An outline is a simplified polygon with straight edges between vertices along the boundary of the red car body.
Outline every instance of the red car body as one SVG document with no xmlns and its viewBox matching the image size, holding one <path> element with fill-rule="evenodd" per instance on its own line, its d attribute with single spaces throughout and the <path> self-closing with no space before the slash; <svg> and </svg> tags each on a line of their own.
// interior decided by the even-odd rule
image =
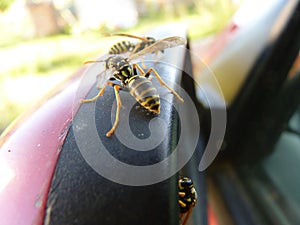
<svg viewBox="0 0 300 225">
<path fill-rule="evenodd" d="M 47 203 L 49 194 L 62 147 L 65 143 L 72 121 L 80 105 L 77 97 L 84 98 L 89 90 L 78 89 L 79 83 L 85 69 L 84 67 L 54 91 L 39 104 L 21 117 L 2 134 L 0 142 L 0 225 L 37 224 L 47 224 L 51 220 L 47 216 L 52 209 L 52 204 Z M 215 41 L 209 48 L 205 48 L 206 52 L 199 54 L 206 59 L 209 64 L 217 71 L 225 71 L 222 66 L 226 66 L 228 58 L 226 51 L 231 49 L 235 49 L 236 35 L 243 33 L 245 27 L 233 21 Z M 217 224 L 222 224 L 221 220 L 217 218 L 215 210 L 209 202 L 206 206 L 206 193 L 203 189 L 199 196 L 203 199 L 202 212 L 197 211 L 195 216 L 190 218 L 196 224 L 202 223 Z M 278 13 L 282 7 L 287 5 L 284 12 L 288 12 L 292 15 L 293 9 L 299 10 L 299 2 L 294 4 L 287 4 L 281 1 L 274 5 L 274 10 L 266 18 L 275 20 L 274 31 L 273 35 L 277 34 L 275 28 L 282 28 L 280 22 L 276 21 Z M 244 120 L 238 120 L 231 124 L 228 131 L 233 131 L 233 135 L 228 137 L 226 144 L 234 147 L 229 152 L 236 147 L 234 144 L 243 139 L 235 128 L 248 121 L 247 118 Z M 251 42 L 252 45 L 244 46 L 237 52 L 241 52 L 248 61 L 255 62 L 256 58 L 251 58 L 247 59 L 247 54 L 256 43 Z M 248 83 L 247 76 L 250 71 L 241 71 L 242 83 L 243 85 Z M 237 118 L 243 119 L 243 114 L 249 112 L 248 108 L 243 111 L 233 110 Z M 221 87 L 221 89 L 227 85 L 222 84 L 222 79 L 229 78 L 217 73 Z M 240 54 L 233 54 L 236 58 L 230 56 L 230 60 L 238 62 Z M 233 156 L 244 153 L 239 147 L 231 156 Z M 239 85 L 236 95 L 243 94 L 242 85 Z M 297 25 L 300 20 L 296 13 L 293 18 Z M 270 41 L 269 37 L 276 39 L 272 36 L 267 36 L 265 40 Z M 221 61 L 221 64 L 212 65 L 216 61 Z M 292 57 L 291 62 L 296 57 L 293 51 Z M 255 25 L 249 31 L 256 31 Z M 237 217 L 246 215 L 237 213 Z M 249 40 L 247 33 L 244 40 Z M 247 100 L 248 96 L 242 96 L 242 98 Z M 203 214 L 201 219 L 196 215 Z M 244 152 L 251 156 L 252 152 Z M 253 25 L 263 24 L 263 21 Z M 119 217 L 112 212 L 113 217 Z M 140 218 L 142 225 L 144 218 Z M 233 98 L 231 94 L 230 98 L 230 103 Z M 175 218 L 174 224 L 178 223 Z M 296 52 L 299 48 L 296 45 Z M 231 211 L 238 211 L 236 208 Z M 224 61 L 220 60 L 224 56 Z M 78 201 L 78 206 L 82 203 Z M 253 105 L 248 104 L 249 108 Z M 175 216 L 172 214 L 166 216 Z M 247 130 L 246 126 L 243 130 Z M 126 210 L 125 206 L 122 210 Z"/>
<path fill-rule="evenodd" d="M 83 70 L 80 70 L 67 82 L 54 91 L 51 96 L 46 99 L 11 125 L 2 135 L 0 156 L 2 166 L 4 166 L 0 172 L 3 183 L 0 192 L 0 210 L 1 214 L 0 219 L 0 224 L 43 224 L 48 193 L 51 183 L 51 178 L 53 175 L 59 155 L 71 122 L 72 122 L 73 106 L 79 107 L 79 102 L 73 102 L 77 89 Z M 3 178 L 10 174 L 6 180 Z"/>
</svg>

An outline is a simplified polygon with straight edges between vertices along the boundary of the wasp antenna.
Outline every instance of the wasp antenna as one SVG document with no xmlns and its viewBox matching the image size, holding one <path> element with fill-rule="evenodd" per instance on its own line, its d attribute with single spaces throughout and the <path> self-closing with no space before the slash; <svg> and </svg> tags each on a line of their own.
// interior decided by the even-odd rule
<svg viewBox="0 0 300 225">
<path fill-rule="evenodd" d="M 84 64 L 94 63 L 103 62 L 105 61 L 97 60 L 88 60 L 90 61 L 85 61 Z"/>
<path fill-rule="evenodd" d="M 103 33 L 102 36 L 105 37 L 109 37 L 114 35 L 110 33 L 109 33 Z"/>
<path fill-rule="evenodd" d="M 146 37 L 142 37 L 130 34 L 120 33 L 112 33 L 110 34 L 102 34 L 106 37 L 119 36 L 120 36 L 132 38 L 141 40 L 146 42 L 150 42 L 149 41 Z"/>
</svg>

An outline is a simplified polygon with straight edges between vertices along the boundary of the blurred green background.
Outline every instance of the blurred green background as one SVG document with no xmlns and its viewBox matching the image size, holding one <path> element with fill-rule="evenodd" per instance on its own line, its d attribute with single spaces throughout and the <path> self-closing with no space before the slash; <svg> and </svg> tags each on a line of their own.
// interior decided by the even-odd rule
<svg viewBox="0 0 300 225">
<path fill-rule="evenodd" d="M 102 33 L 122 32 L 140 35 L 150 29 L 161 24 L 171 22 L 185 22 L 188 27 L 189 36 L 192 43 L 202 38 L 216 33 L 227 25 L 232 15 L 242 1 L 224 0 L 113 0 L 108 1 L 96 0 L 63 0 L 59 1 L 25 0 L 0 0 L 0 57 L 1 61 L 0 72 L 0 133 L 14 119 L 27 108 L 60 82 L 80 68 L 85 60 L 94 58 L 108 49 L 107 41 L 103 41 Z"/>
</svg>

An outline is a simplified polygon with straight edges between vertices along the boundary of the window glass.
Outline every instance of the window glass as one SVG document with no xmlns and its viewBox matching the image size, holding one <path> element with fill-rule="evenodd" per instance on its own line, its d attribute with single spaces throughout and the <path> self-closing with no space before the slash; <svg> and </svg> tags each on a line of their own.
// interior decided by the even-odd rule
<svg viewBox="0 0 300 225">
<path fill-rule="evenodd" d="M 300 221 L 300 215 L 295 212 L 299 212 L 300 208 L 300 140 L 300 106 L 294 114 L 290 120 L 287 128 L 281 135 L 278 141 L 272 154 L 264 160 L 262 164 L 262 168 L 265 173 L 272 183 L 273 187 L 276 191 L 275 195 L 279 194 L 282 201 L 277 201 L 277 204 L 281 205 L 281 209 L 283 205 L 288 206 L 289 211 L 286 212 L 287 216 L 296 217 L 298 218 L 288 218 L 294 221 Z M 274 200 L 276 200 L 276 196 L 273 196 Z"/>
</svg>

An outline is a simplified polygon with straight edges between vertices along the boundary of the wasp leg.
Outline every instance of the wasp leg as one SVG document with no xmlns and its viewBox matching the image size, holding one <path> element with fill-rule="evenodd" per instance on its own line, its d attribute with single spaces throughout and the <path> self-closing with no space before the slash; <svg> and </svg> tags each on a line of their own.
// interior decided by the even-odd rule
<svg viewBox="0 0 300 225">
<path fill-rule="evenodd" d="M 181 213 L 180 220 L 181 218 L 181 224 L 179 225 L 186 225 L 187 222 L 191 214 L 192 210 L 192 208 L 191 208 L 185 213 Z"/>
<path fill-rule="evenodd" d="M 103 87 L 101 88 L 98 94 L 94 97 L 90 99 L 81 99 L 80 102 L 83 103 L 87 103 L 96 101 L 100 96 L 102 96 L 107 86 L 110 82 L 108 83 Z"/>
<path fill-rule="evenodd" d="M 163 52 L 160 56 L 159 53 L 159 51 L 156 51 L 155 54 L 156 58 L 154 62 L 156 64 L 157 63 L 164 58 Z"/>
<path fill-rule="evenodd" d="M 180 102 L 184 102 L 184 100 L 180 97 L 178 93 L 176 92 L 164 82 L 160 76 L 155 69 L 151 68 L 145 73 L 143 69 L 137 64 L 133 64 L 133 68 L 137 68 L 141 74 L 147 78 L 150 76 L 151 72 L 153 72 L 153 73 L 156 77 L 161 85 L 166 87 Z"/>
<path fill-rule="evenodd" d="M 106 136 L 109 137 L 113 134 L 118 124 L 119 120 L 120 109 L 122 105 L 121 100 L 119 95 L 119 91 L 121 87 L 118 85 L 111 83 L 108 84 L 111 85 L 114 87 L 115 97 L 116 95 L 117 105 L 116 116 L 115 121 L 112 128 L 111 129 L 111 130 L 106 133 Z"/>
<path fill-rule="evenodd" d="M 153 77 L 154 76 L 150 76 L 149 75 L 148 80 L 152 81 Z"/>
<path fill-rule="evenodd" d="M 111 82 L 107 82 L 102 88 L 100 87 L 98 87 L 98 84 L 96 87 L 101 90 L 99 92 L 97 95 L 90 99 L 81 99 L 80 102 L 83 103 L 87 103 L 95 101 L 101 96 L 102 96 L 107 86 L 108 85 L 112 86 L 115 84 Z M 108 79 L 111 81 L 114 81 L 115 79 L 116 78 L 112 77 Z"/>
<path fill-rule="evenodd" d="M 143 69 L 146 69 L 147 67 L 145 63 L 144 56 L 142 59 L 142 65 Z"/>
<path fill-rule="evenodd" d="M 115 94 L 116 96 L 117 104 L 117 108 L 115 121 L 111 130 L 106 133 L 106 136 L 109 137 L 113 134 L 117 126 L 119 121 L 119 117 L 120 109 L 122 106 L 121 100 L 118 92 L 121 88 L 122 87 L 116 84 L 111 82 L 107 82 L 107 84 L 103 87 L 101 89 L 98 94 L 94 97 L 90 99 L 81 99 L 80 101 L 83 103 L 93 102 L 94 101 L 101 96 L 102 96 L 108 84 L 109 85 L 113 87 L 114 87 Z"/>
</svg>

